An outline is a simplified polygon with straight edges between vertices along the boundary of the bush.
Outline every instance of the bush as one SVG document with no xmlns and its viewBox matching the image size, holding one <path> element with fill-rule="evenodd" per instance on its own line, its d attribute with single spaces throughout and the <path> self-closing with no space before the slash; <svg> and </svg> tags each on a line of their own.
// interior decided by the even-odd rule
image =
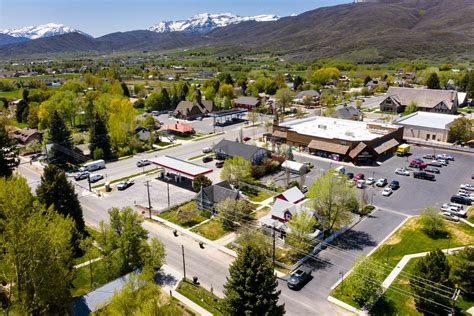
<svg viewBox="0 0 474 316">
<path fill-rule="evenodd" d="M 361 209 L 360 207 L 358 214 L 361 215 L 366 215 L 373 211 L 375 208 L 375 206 L 371 205 L 364 205 Z"/>
<path fill-rule="evenodd" d="M 209 178 L 204 175 L 200 175 L 194 178 L 192 183 L 193 191 L 198 192 L 200 191 L 201 187 L 207 187 L 211 185 L 212 183 L 212 182 Z"/>
<path fill-rule="evenodd" d="M 133 104 L 133 107 L 137 109 L 140 108 L 144 108 L 145 104 L 145 103 L 144 99 L 140 98 Z"/>
<path fill-rule="evenodd" d="M 96 160 L 103 159 L 104 157 L 104 152 L 102 148 L 95 148 L 93 152 L 93 159 Z"/>
</svg>

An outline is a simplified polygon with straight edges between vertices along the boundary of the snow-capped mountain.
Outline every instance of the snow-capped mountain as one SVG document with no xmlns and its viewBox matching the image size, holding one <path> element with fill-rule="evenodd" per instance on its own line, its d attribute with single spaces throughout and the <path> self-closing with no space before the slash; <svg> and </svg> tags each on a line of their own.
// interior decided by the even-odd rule
<svg viewBox="0 0 474 316">
<path fill-rule="evenodd" d="M 150 27 L 149 30 L 161 33 L 165 33 L 177 31 L 181 31 L 193 33 L 204 33 L 216 28 L 239 23 L 246 21 L 258 21 L 256 22 L 274 21 L 279 19 L 279 17 L 275 15 L 241 16 L 229 13 L 212 14 L 208 13 L 203 13 L 201 14 L 197 14 L 186 20 L 170 21 L 166 21 L 160 22 Z"/>
<path fill-rule="evenodd" d="M 28 26 L 21 28 L 16 29 L 12 29 L 0 30 L 0 33 L 9 35 L 13 37 L 19 38 L 30 39 L 35 39 L 47 37 L 75 32 L 87 35 L 83 32 L 79 30 L 72 28 L 62 24 L 49 23 L 44 25 L 32 26 Z"/>
</svg>

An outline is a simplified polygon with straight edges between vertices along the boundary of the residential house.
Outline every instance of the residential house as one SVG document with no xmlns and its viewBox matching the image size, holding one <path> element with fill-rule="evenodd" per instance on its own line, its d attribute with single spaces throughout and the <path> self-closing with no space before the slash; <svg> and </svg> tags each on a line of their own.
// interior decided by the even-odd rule
<svg viewBox="0 0 474 316">
<path fill-rule="evenodd" d="M 234 189 L 226 180 L 217 184 L 211 185 L 205 188 L 201 188 L 196 197 L 196 205 L 199 210 L 209 210 L 214 211 L 216 205 L 226 199 L 230 198 L 235 200 L 240 198 L 240 194 L 238 190 Z"/>
<path fill-rule="evenodd" d="M 91 154 L 90 148 L 90 144 L 81 144 L 73 146 L 73 149 L 76 154 L 75 157 L 76 158 L 78 162 L 84 162 L 88 160 L 92 157 Z"/>
<path fill-rule="evenodd" d="M 177 106 L 174 112 L 177 117 L 188 120 L 196 119 L 196 118 L 207 115 L 209 113 L 216 111 L 216 108 L 213 101 L 205 100 L 200 100 L 199 102 L 193 101 L 195 102 L 187 101 L 181 101 Z"/>
<path fill-rule="evenodd" d="M 380 87 L 381 89 L 382 87 L 384 91 L 388 89 L 388 83 L 385 81 L 375 79 L 370 81 L 364 86 L 370 91 L 373 91 Z"/>
<path fill-rule="evenodd" d="M 305 198 L 304 194 L 300 191 L 298 187 L 295 186 L 274 197 L 274 202 L 278 199 L 286 201 L 293 204 L 296 204 L 300 202 L 305 199 Z"/>
<path fill-rule="evenodd" d="M 362 112 L 356 107 L 357 106 L 344 104 L 345 105 L 340 105 L 335 108 L 332 117 L 343 119 L 358 121 L 362 121 L 363 119 L 363 112 Z"/>
<path fill-rule="evenodd" d="M 40 141 L 42 137 L 42 133 L 37 130 L 38 129 L 28 128 L 24 128 L 22 129 L 16 130 L 11 133 L 10 137 L 17 140 L 20 144 L 25 145 L 35 140 Z"/>
<path fill-rule="evenodd" d="M 146 128 L 142 126 L 137 126 L 135 130 L 137 138 L 145 142 L 145 141 L 149 141 L 150 139 L 151 132 Z"/>
<path fill-rule="evenodd" d="M 243 108 L 248 110 L 252 110 L 259 107 L 261 105 L 261 101 L 260 98 L 243 96 L 239 97 L 233 101 L 233 104 L 235 108 Z"/>
<path fill-rule="evenodd" d="M 320 96 L 319 92 L 318 92 L 314 90 L 305 90 L 300 92 L 293 98 L 293 102 L 297 104 L 304 104 L 304 97 L 309 98 L 310 102 L 309 103 L 311 104 L 308 105 L 314 105 L 318 103 L 319 101 Z"/>
<path fill-rule="evenodd" d="M 161 126 L 160 131 L 163 131 L 172 134 L 183 136 L 188 136 L 194 134 L 195 131 L 191 125 L 179 121 L 173 124 L 166 124 Z"/>
<path fill-rule="evenodd" d="M 457 92 L 452 90 L 420 89 L 394 87 L 390 87 L 387 92 L 387 96 L 380 104 L 380 111 L 387 112 L 402 113 L 410 103 L 414 102 L 417 106 L 417 110 L 421 111 L 450 114 L 454 114 L 457 110 L 459 105 Z"/>
<path fill-rule="evenodd" d="M 254 165 L 258 165 L 265 159 L 270 157 L 271 153 L 269 150 L 259 147 L 242 143 L 226 140 L 224 139 L 214 146 L 213 151 L 215 152 L 218 159 L 223 159 L 230 158 L 238 156 L 242 157 L 246 160 L 250 161 Z"/>
</svg>

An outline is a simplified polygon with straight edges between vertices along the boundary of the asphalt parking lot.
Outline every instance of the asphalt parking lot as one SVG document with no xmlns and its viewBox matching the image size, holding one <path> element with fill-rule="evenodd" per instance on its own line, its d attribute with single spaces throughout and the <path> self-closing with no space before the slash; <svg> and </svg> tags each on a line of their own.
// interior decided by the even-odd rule
<svg viewBox="0 0 474 316">
<path fill-rule="evenodd" d="M 374 177 L 376 180 L 383 177 L 387 179 L 389 184 L 392 180 L 398 180 L 400 183 L 400 188 L 396 190 L 389 197 L 382 196 L 383 189 L 375 186 L 368 186 L 366 189 L 366 195 L 369 202 L 373 202 L 377 207 L 402 213 L 408 215 L 414 215 L 419 214 L 420 210 L 429 205 L 436 207 L 440 207 L 443 203 L 449 202 L 451 196 L 456 194 L 461 183 L 472 183 L 471 174 L 474 173 L 474 156 L 470 154 L 423 147 L 412 146 L 411 151 L 411 156 L 407 157 L 401 157 L 395 156 L 383 162 L 381 166 L 373 167 L 357 167 L 345 166 L 346 172 L 359 173 L 364 173 L 365 178 Z M 436 181 L 430 181 L 419 179 L 415 179 L 412 174 L 415 169 L 410 169 L 410 176 L 399 175 L 395 174 L 395 169 L 403 167 L 407 168 L 411 159 L 420 158 L 425 154 L 439 154 L 443 153 L 452 154 L 456 160 L 450 162 L 448 166 L 440 167 L 440 174 L 435 174 Z M 329 168 L 338 166 L 338 162 L 324 161 L 307 156 L 303 157 L 299 156 L 296 161 L 311 161 L 315 167 L 306 177 L 306 185 L 310 186 L 314 179 L 322 173 L 321 169 L 326 170 Z"/>
</svg>

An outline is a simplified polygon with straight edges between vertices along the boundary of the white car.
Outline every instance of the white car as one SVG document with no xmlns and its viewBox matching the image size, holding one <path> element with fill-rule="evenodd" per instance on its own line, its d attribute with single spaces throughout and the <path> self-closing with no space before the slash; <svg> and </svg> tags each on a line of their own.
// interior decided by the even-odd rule
<svg viewBox="0 0 474 316">
<path fill-rule="evenodd" d="M 467 214 L 468 213 L 464 210 L 460 210 L 454 207 L 443 207 L 445 206 L 441 207 L 441 211 L 444 212 L 448 212 L 459 217 L 465 217 Z"/>
<path fill-rule="evenodd" d="M 464 208 L 464 206 L 460 204 L 449 202 L 450 203 L 446 203 L 441 206 L 444 207 L 449 208 L 447 207 L 452 207 L 458 210 L 463 210 Z"/>
<path fill-rule="evenodd" d="M 91 183 L 94 183 L 103 179 L 104 179 L 104 176 L 100 174 L 94 174 L 89 176 L 91 177 L 89 178 Z"/>
<path fill-rule="evenodd" d="M 460 190 L 461 189 L 469 191 L 474 191 L 474 185 L 470 184 L 461 184 L 460 186 Z"/>
<path fill-rule="evenodd" d="M 387 187 L 383 190 L 382 195 L 385 196 L 390 196 L 393 192 L 393 190 L 389 187 Z"/>
<path fill-rule="evenodd" d="M 411 175 L 410 174 L 410 172 L 404 168 L 398 168 L 395 170 L 395 174 L 407 176 Z"/>
<path fill-rule="evenodd" d="M 204 153 L 208 153 L 212 152 L 212 148 L 210 147 L 207 147 L 203 148 L 202 152 Z"/>
<path fill-rule="evenodd" d="M 442 214 L 446 220 L 455 221 L 453 222 L 458 222 L 460 220 L 459 217 L 449 212 L 442 212 Z"/>
<path fill-rule="evenodd" d="M 381 187 L 385 187 L 383 186 L 387 185 L 388 182 L 386 178 L 380 178 L 380 180 L 379 178 L 375 184 L 376 186 Z"/>
<path fill-rule="evenodd" d="M 443 154 L 439 154 L 437 155 L 436 155 L 435 159 L 439 159 L 448 160 L 454 161 L 454 157 L 450 155 Z"/>
<path fill-rule="evenodd" d="M 369 179 L 368 177 L 365 183 L 368 185 L 371 185 L 375 183 L 375 179 L 373 177 L 369 177 Z"/>
</svg>

